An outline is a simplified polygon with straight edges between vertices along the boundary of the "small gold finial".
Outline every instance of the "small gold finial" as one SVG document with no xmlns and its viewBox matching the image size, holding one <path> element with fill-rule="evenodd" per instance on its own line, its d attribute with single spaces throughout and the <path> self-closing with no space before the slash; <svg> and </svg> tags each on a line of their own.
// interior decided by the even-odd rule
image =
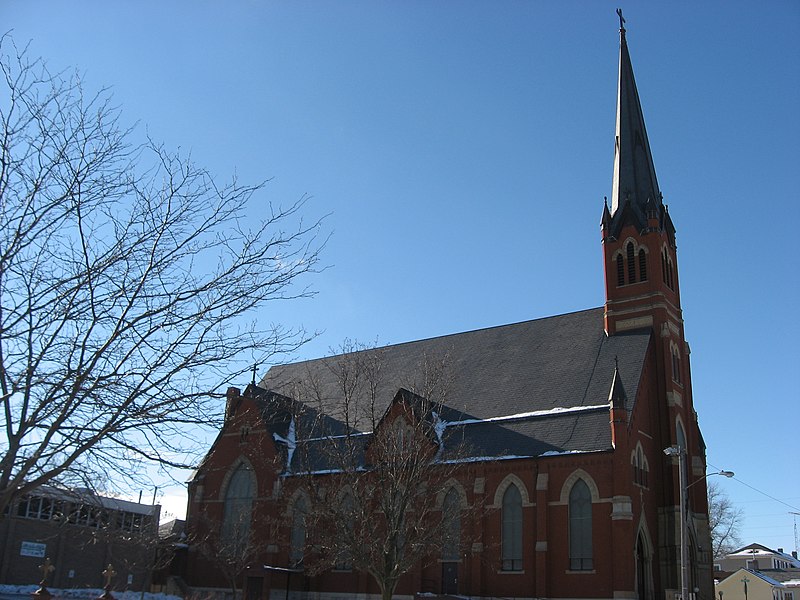
<svg viewBox="0 0 800 600">
<path fill-rule="evenodd" d="M 39 585 L 43 587 L 47 585 L 47 580 L 50 575 L 55 569 L 49 557 L 47 557 L 42 565 L 39 566 L 39 569 L 42 573 L 42 579 Z"/>
<path fill-rule="evenodd" d="M 111 587 L 112 580 L 117 574 L 113 567 L 113 565 L 109 563 L 106 569 L 102 573 L 105 579 L 105 586 L 107 589 Z"/>
</svg>

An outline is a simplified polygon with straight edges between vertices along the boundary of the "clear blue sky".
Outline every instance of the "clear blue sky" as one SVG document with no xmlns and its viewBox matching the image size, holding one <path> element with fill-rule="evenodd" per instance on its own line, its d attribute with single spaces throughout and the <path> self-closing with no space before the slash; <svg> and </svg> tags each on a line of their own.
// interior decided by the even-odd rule
<svg viewBox="0 0 800 600">
<path fill-rule="evenodd" d="M 326 215 L 333 234 L 323 258 L 332 267 L 315 279 L 317 298 L 263 311 L 260 319 L 296 324 L 322 332 L 298 356 L 317 357 L 347 338 L 392 343 L 558 314 L 601 305 L 604 301 L 599 226 L 603 198 L 611 189 L 618 40 L 617 2 L 254 2 L 2 2 L 0 23 L 56 69 L 77 66 L 89 88 L 111 86 L 126 118 L 169 146 L 191 150 L 196 161 L 224 178 L 236 171 L 245 182 L 273 177 L 261 199 L 287 203 L 311 193 L 310 216 Z M 760 3 L 735 1 L 624 4 L 629 43 L 660 184 L 677 229 L 683 308 L 692 361 L 695 399 L 711 465 L 736 471 L 737 480 L 717 479 L 745 514 L 743 541 L 793 549 L 792 510 L 800 510 L 798 387 L 800 360 L 798 225 L 800 221 L 800 2 L 789 0 Z M 749 485 L 787 504 L 768 499 Z"/>
</svg>

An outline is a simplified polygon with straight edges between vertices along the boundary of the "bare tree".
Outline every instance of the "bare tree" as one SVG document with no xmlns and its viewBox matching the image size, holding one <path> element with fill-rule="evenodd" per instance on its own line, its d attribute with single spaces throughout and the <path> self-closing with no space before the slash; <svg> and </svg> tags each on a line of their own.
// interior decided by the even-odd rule
<svg viewBox="0 0 800 600">
<path fill-rule="evenodd" d="M 739 533 L 744 510 L 736 507 L 722 489 L 718 482 L 713 481 L 708 483 L 707 489 L 709 510 L 709 525 L 711 538 L 713 557 L 715 559 L 721 558 L 737 549 L 741 544 Z"/>
<path fill-rule="evenodd" d="M 204 534 L 199 538 L 190 539 L 189 542 L 198 549 L 201 555 L 223 574 L 235 599 L 243 585 L 242 577 L 247 567 L 252 565 L 264 550 L 263 540 L 257 538 L 255 534 L 260 524 L 259 519 L 254 519 L 249 510 L 237 512 L 232 519 L 221 522 L 205 518 L 202 522 Z"/>
<path fill-rule="evenodd" d="M 108 93 L 88 94 L 77 75 L 50 73 L 42 60 L 30 60 L 6 35 L 0 45 L 0 71 L 4 88 L 0 94 L 0 389 L 4 438 L 0 440 L 0 515 L 13 498 L 46 483 L 65 486 L 97 482 L 99 477 L 122 469 L 126 481 L 136 474 L 139 460 L 177 467 L 193 462 L 192 444 L 199 436 L 184 436 L 185 428 L 208 424 L 220 412 L 217 392 L 247 369 L 237 359 L 264 361 L 270 354 L 296 348 L 304 333 L 274 325 L 258 327 L 252 321 L 255 310 L 272 301 L 310 295 L 302 279 L 316 268 L 320 246 L 319 222 L 303 223 L 304 198 L 282 209 L 255 200 L 262 185 L 220 184 L 192 161 L 150 141 L 137 146 L 134 132 L 124 127 Z"/>
<path fill-rule="evenodd" d="M 345 353 L 329 360 L 324 380 L 335 381 L 333 389 L 310 374 L 302 386 L 295 386 L 294 397 L 303 399 L 304 412 L 295 416 L 294 439 L 287 440 L 293 449 L 286 486 L 303 505 L 299 512 L 290 508 L 290 557 L 313 575 L 329 569 L 351 569 L 368 573 L 376 582 L 384 599 L 390 600 L 401 577 L 418 564 L 452 553 L 457 561 L 469 541 L 462 534 L 459 522 L 471 520 L 471 508 L 461 501 L 443 511 L 446 498 L 463 467 L 458 459 L 467 455 L 458 430 L 447 431 L 443 414 L 448 381 L 446 359 L 426 360 L 421 366 L 419 380 L 407 383 L 410 389 L 399 389 L 388 409 L 380 350 L 359 353 L 357 346 L 347 345 Z"/>
</svg>

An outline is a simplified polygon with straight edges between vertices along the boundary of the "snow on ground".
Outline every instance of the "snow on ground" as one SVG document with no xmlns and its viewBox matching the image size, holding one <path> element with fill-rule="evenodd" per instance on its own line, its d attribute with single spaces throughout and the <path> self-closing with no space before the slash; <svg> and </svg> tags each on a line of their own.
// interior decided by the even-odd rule
<svg viewBox="0 0 800 600">
<path fill-rule="evenodd" d="M 103 593 L 102 589 L 83 588 L 79 589 L 58 589 L 47 587 L 48 591 L 52 594 L 54 599 L 75 600 L 96 600 Z M 35 585 L 0 585 L 0 600 L 17 600 L 23 598 L 30 599 L 32 593 L 39 588 Z M 145 593 L 130 591 L 111 591 L 116 600 L 182 600 L 177 596 L 159 593 Z"/>
</svg>

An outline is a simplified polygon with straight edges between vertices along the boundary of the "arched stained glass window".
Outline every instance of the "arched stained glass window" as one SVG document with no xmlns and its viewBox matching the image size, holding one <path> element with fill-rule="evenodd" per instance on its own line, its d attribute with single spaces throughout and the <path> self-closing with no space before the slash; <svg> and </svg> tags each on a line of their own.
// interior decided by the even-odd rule
<svg viewBox="0 0 800 600">
<path fill-rule="evenodd" d="M 335 545 L 338 555 L 334 568 L 337 570 L 349 571 L 353 569 L 353 558 L 352 547 L 355 535 L 356 517 L 355 501 L 352 494 L 348 491 L 343 496 L 340 501 L 341 521 L 338 525 L 340 527 L 339 534 L 342 538 L 342 543 Z"/>
<path fill-rule="evenodd" d="M 685 433 L 684 429 L 681 423 L 677 421 L 676 430 L 676 440 L 678 447 L 686 449 L 687 445 Z"/>
<path fill-rule="evenodd" d="M 502 570 L 507 571 L 522 571 L 522 501 L 520 492 L 516 485 L 510 484 L 504 493 L 502 507 Z"/>
<path fill-rule="evenodd" d="M 459 495 L 455 487 L 449 489 L 442 504 L 442 517 L 444 521 L 444 538 L 442 548 L 442 561 L 455 561 L 460 558 L 461 508 Z"/>
<path fill-rule="evenodd" d="M 297 566 L 303 562 L 304 550 L 306 539 L 306 522 L 307 506 L 304 498 L 300 496 L 295 501 L 292 513 L 292 523 L 290 543 L 290 561 L 292 565 Z"/>
<path fill-rule="evenodd" d="M 587 484 L 580 478 L 572 487 L 569 497 L 569 542 L 570 570 L 593 570 L 592 533 L 592 509 L 591 494 Z"/>
<path fill-rule="evenodd" d="M 248 464 L 243 463 L 238 466 L 229 480 L 225 495 L 222 534 L 224 540 L 238 539 L 243 540 L 249 535 L 252 512 L 252 505 L 255 494 L 255 476 Z"/>
</svg>

